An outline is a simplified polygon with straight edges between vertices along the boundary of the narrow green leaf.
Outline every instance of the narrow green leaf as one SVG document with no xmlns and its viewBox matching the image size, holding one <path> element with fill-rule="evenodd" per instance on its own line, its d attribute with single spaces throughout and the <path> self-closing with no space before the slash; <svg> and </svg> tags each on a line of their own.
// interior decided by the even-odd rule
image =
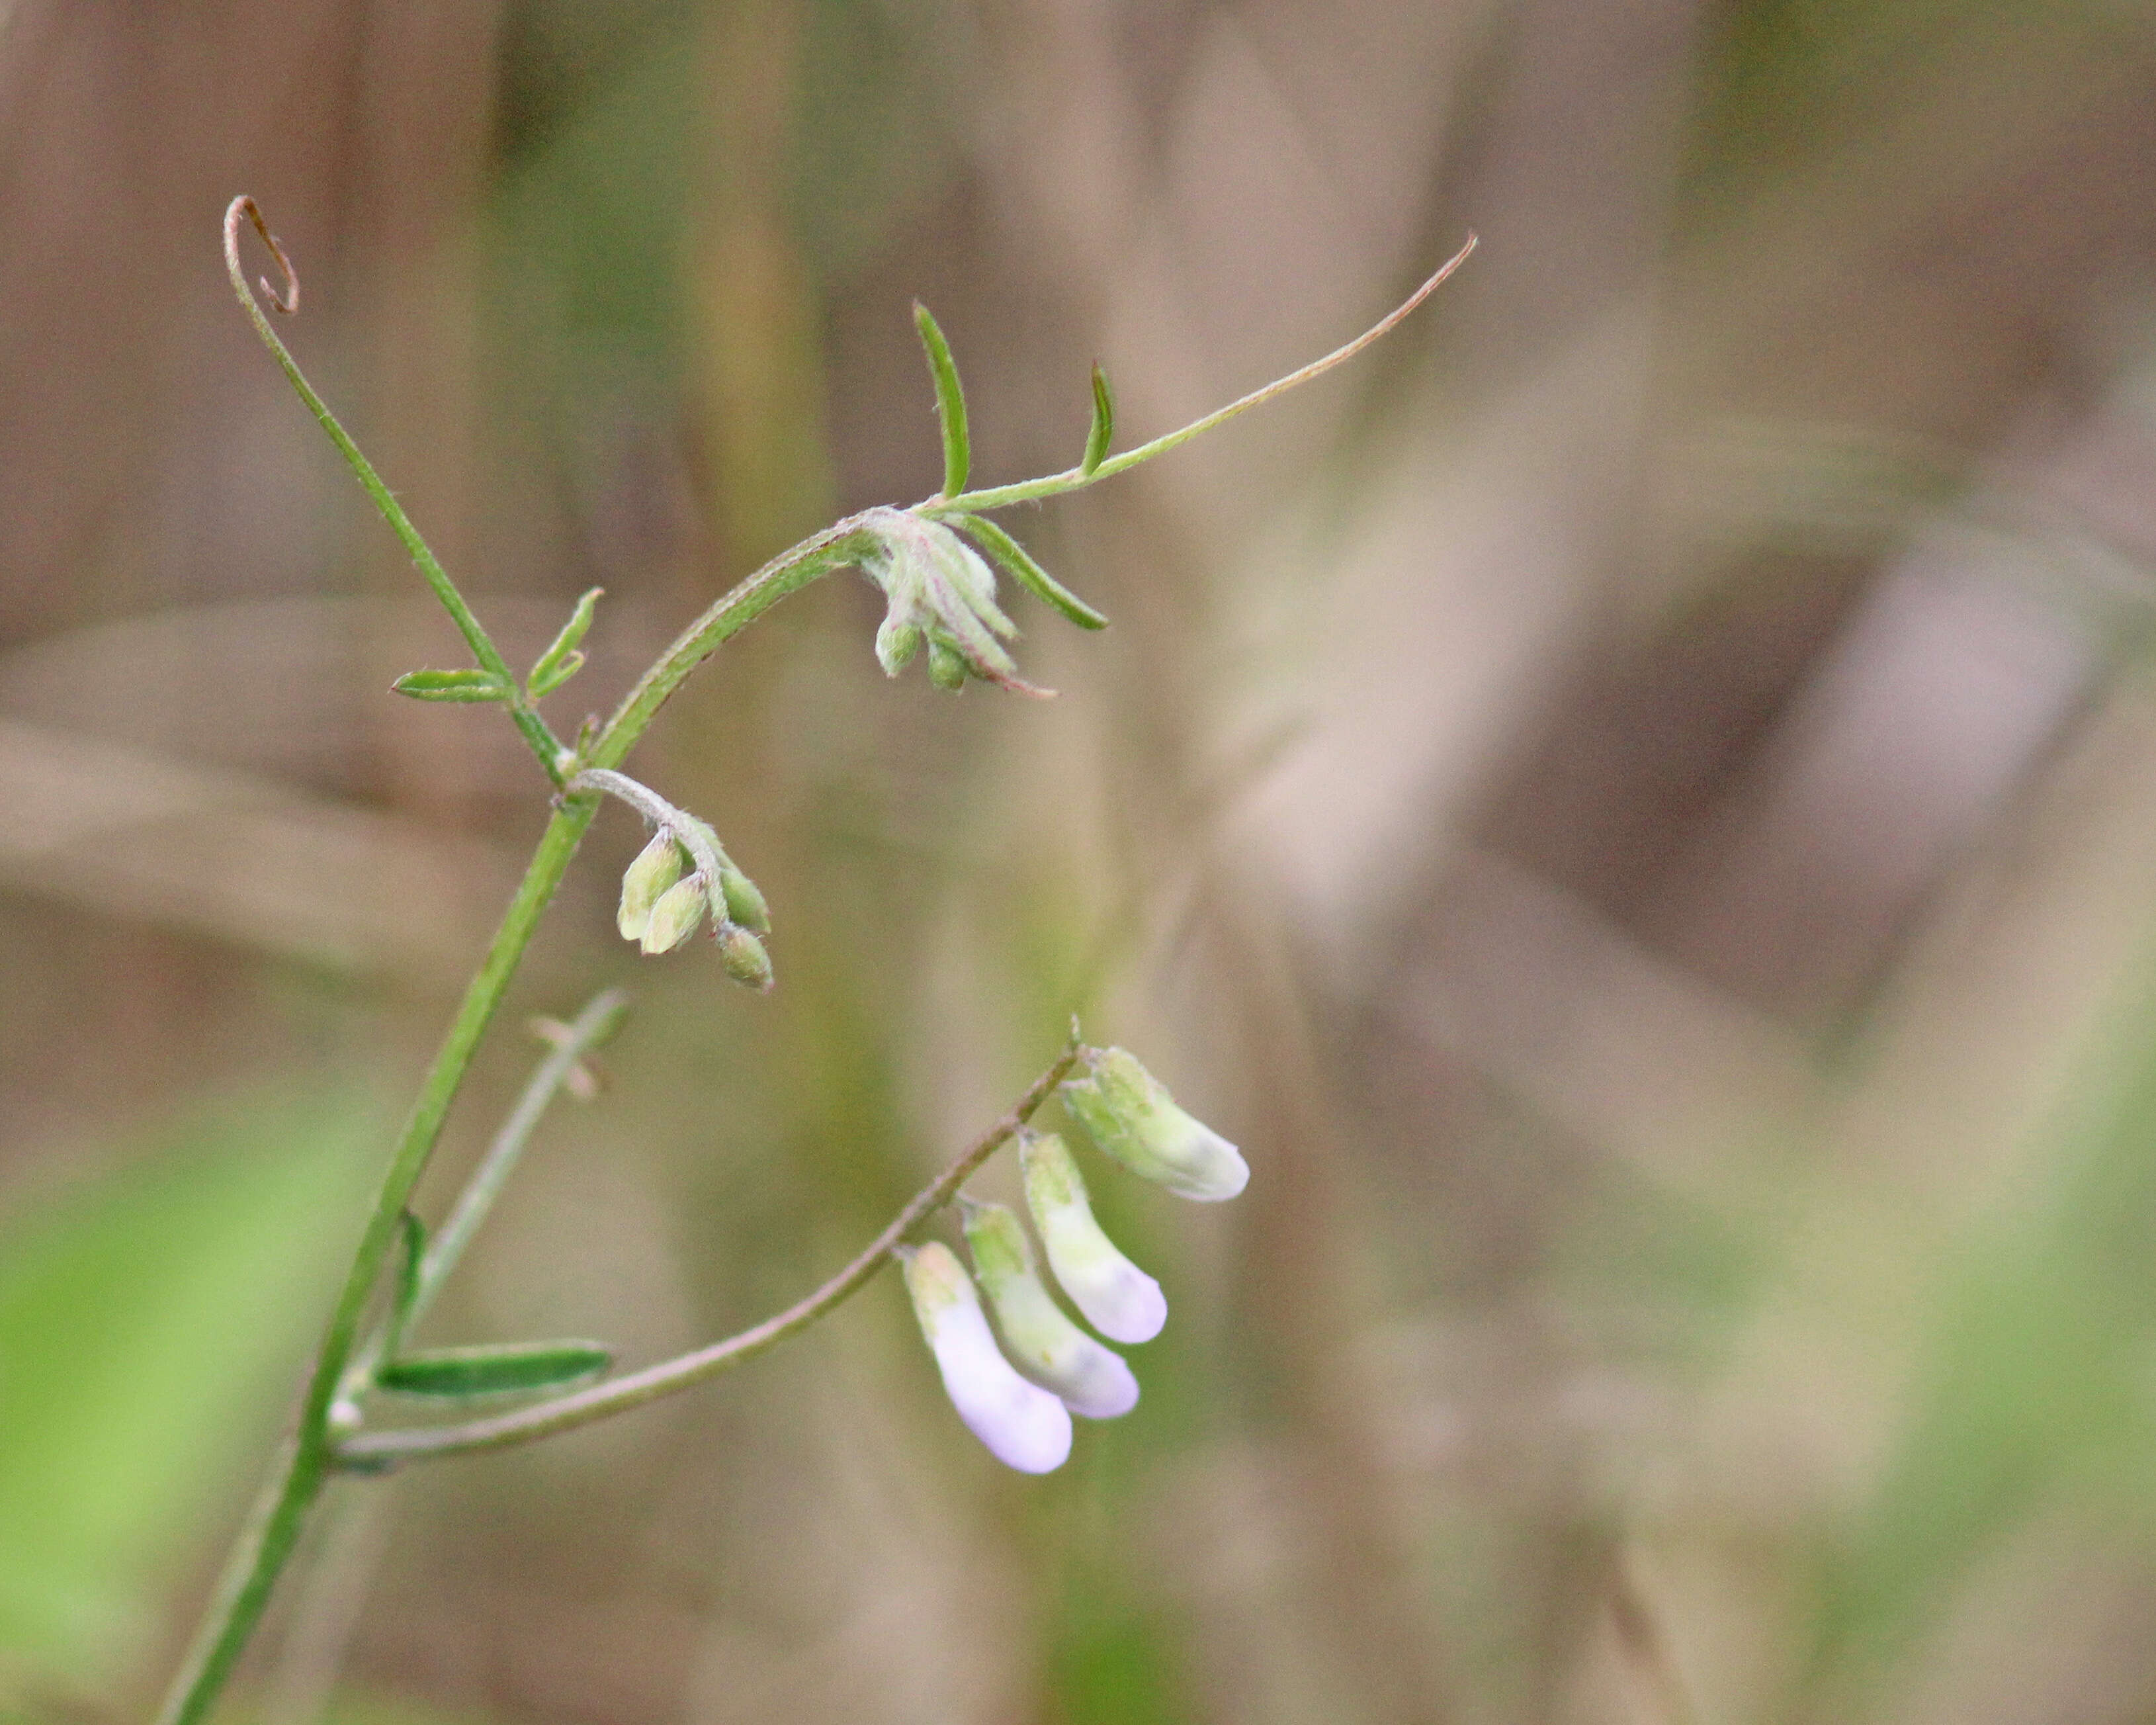
<svg viewBox="0 0 2156 1725">
<path fill-rule="evenodd" d="M 1089 477 L 1096 472 L 1108 453 L 1114 430 L 1114 403 L 1107 377 L 1103 368 L 1096 362 L 1091 372 L 1092 418 L 1081 465 L 1081 472 Z"/>
<path fill-rule="evenodd" d="M 935 388 L 944 450 L 943 496 L 956 497 L 964 490 L 970 468 L 969 431 L 963 389 L 948 343 L 927 307 L 916 300 L 914 308 L 916 327 L 927 359 Z"/>
<path fill-rule="evenodd" d="M 996 560 L 1017 581 L 1076 625 L 1091 629 L 1106 629 L 1109 619 L 1056 583 L 1004 528 L 985 517 L 961 514 L 950 518 Z"/>
<path fill-rule="evenodd" d="M 603 595 L 603 588 L 595 587 L 583 593 L 556 638 L 533 665 L 526 680 L 527 690 L 535 697 L 544 696 L 564 685 L 584 664 L 584 655 L 577 649 L 591 624 L 597 600 Z"/>
<path fill-rule="evenodd" d="M 552 665 L 535 670 L 527 681 L 528 692 L 535 699 L 550 694 L 567 682 L 586 663 L 586 656 L 581 649 L 572 649 Z"/>
<path fill-rule="evenodd" d="M 504 701 L 509 699 L 511 692 L 507 684 L 492 673 L 477 667 L 448 670 L 424 670 L 405 674 L 392 685 L 393 691 L 424 701 L 467 703 Z"/>
<path fill-rule="evenodd" d="M 444 1348 L 410 1353 L 385 1363 L 376 1374 L 380 1388 L 408 1394 L 444 1398 L 464 1398 L 529 1391 L 562 1386 L 598 1375 L 612 1363 L 610 1349 L 586 1341 L 550 1341 Z"/>
</svg>

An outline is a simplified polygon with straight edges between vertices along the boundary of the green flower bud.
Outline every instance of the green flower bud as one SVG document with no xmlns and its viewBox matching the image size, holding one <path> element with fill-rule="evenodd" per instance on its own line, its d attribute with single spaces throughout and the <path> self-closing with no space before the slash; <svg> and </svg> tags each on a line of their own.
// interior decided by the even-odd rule
<svg viewBox="0 0 2156 1725">
<path fill-rule="evenodd" d="M 932 638 L 928 644 L 928 672 L 931 682 L 937 688 L 953 692 L 962 690 L 969 675 L 969 669 L 965 659 L 958 650 L 941 640 Z"/>
<path fill-rule="evenodd" d="M 720 866 L 721 886 L 726 918 L 759 934 L 769 932 L 771 924 L 766 900 L 752 880 L 722 854 Z"/>
<path fill-rule="evenodd" d="M 701 875 L 690 875 L 666 890 L 652 906 L 641 939 L 642 950 L 647 956 L 671 951 L 686 941 L 700 925 L 706 908 L 707 891 Z"/>
<path fill-rule="evenodd" d="M 681 850 L 670 832 L 662 829 L 652 839 L 624 873 L 617 926 L 624 940 L 642 941 L 649 926 L 655 901 L 680 879 L 685 865 Z"/>
<path fill-rule="evenodd" d="M 1040 1278 L 1022 1224 L 1014 1212 L 1001 1204 L 968 1204 L 964 1225 L 978 1281 L 993 1307 L 1006 1352 L 1021 1372 L 1055 1392 L 1072 1412 L 1094 1420 L 1118 1417 L 1135 1405 L 1140 1394 L 1136 1379 L 1123 1359 L 1078 1329 L 1055 1303 Z"/>
<path fill-rule="evenodd" d="M 1161 1331 L 1167 1317 L 1167 1303 L 1158 1282 L 1132 1263 L 1104 1234 L 1093 1216 L 1084 1182 L 1071 1153 L 1059 1135 L 1029 1134 L 1021 1140 L 1020 1158 L 1026 1199 L 1058 1283 L 1093 1327 L 1113 1340 L 1132 1344 L 1148 1341 Z"/>
<path fill-rule="evenodd" d="M 1250 1172 L 1237 1147 L 1175 1106 L 1170 1093 L 1126 1050 L 1086 1050 L 1086 1076 L 1064 1082 L 1063 1101 L 1101 1148 L 1133 1171 L 1194 1200 L 1214 1201 L 1233 1198 L 1246 1185 Z"/>
<path fill-rule="evenodd" d="M 927 644 L 932 678 L 940 688 L 956 689 L 970 675 L 1020 693 L 1044 694 L 1019 679 L 1002 640 L 1015 634 L 1014 625 L 996 602 L 994 571 L 948 526 L 905 510 L 882 508 L 868 511 L 858 520 L 874 541 L 859 557 L 861 567 L 886 593 L 887 612 L 875 637 L 878 661 L 893 676 Z"/>
<path fill-rule="evenodd" d="M 773 971 L 768 955 L 756 935 L 736 922 L 721 925 L 716 934 L 722 963 L 728 975 L 737 983 L 765 992 L 773 985 Z"/>
<path fill-rule="evenodd" d="M 917 655 L 925 639 L 921 627 L 896 615 L 888 614 L 878 629 L 875 644 L 878 661 L 888 675 L 895 676 Z"/>
</svg>

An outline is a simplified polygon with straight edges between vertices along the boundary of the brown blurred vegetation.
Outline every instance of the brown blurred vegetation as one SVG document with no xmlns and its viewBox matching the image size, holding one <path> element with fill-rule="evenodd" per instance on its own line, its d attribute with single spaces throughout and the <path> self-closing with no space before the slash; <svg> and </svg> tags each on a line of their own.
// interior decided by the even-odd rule
<svg viewBox="0 0 2156 1725">
<path fill-rule="evenodd" d="M 603 1334 L 641 1360 L 747 1322 L 811 1286 L 1019 1087 L 1080 1011 L 1249 1152 L 1248 1196 L 1204 1211 L 1101 1178 L 1103 1209 L 1172 1297 L 1138 1409 L 1044 1481 L 1003 1475 L 942 1404 L 894 1281 L 737 1377 L 567 1442 L 364 1487 L 290 1580 L 235 1714 L 270 1725 L 343 1725 L 723 1722 L 2125 1722 L 2156 1717 L 2156 706 L 2146 664 L 2156 542 L 2156 12 L 2138 0 L 1544 0 L 1139 1 L 13 2 L 0 7 L 0 1715 L 103 1722 L 143 1716 L 261 1461 L 393 1122 L 544 812 L 507 726 L 382 692 L 456 643 L 230 304 L 216 247 L 225 201 L 259 198 L 306 284 L 293 345 L 508 646 L 528 658 L 588 584 L 608 592 L 557 726 L 609 703 L 660 639 L 765 555 L 839 511 L 928 492 L 938 459 L 907 303 L 933 305 L 966 371 L 983 480 L 1067 465 L 1085 434 L 1086 362 L 1108 365 L 1131 439 L 1158 432 L 1346 337 L 1476 228 L 1471 266 L 1373 357 L 1163 464 L 1009 524 L 1116 625 L 1084 639 L 1032 608 L 1021 665 L 1063 694 L 1044 706 L 876 673 L 868 588 L 826 582 L 729 648 L 670 711 L 634 764 L 717 827 L 773 901 L 778 993 L 744 999 L 697 952 L 642 963 L 611 940 L 607 902 L 634 824 L 603 818 L 459 1107 L 429 1201 L 482 1142 L 529 1060 L 515 1020 L 624 981 L 638 997 L 600 1101 L 557 1115 L 432 1335 Z"/>
</svg>

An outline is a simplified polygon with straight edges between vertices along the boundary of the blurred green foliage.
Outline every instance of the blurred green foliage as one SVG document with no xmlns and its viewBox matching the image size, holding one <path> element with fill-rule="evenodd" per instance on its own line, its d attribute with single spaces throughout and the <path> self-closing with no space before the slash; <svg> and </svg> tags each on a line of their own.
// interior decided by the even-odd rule
<svg viewBox="0 0 2156 1725">
<path fill-rule="evenodd" d="M 157 1641 L 177 1565 L 200 1563 L 208 1522 L 228 1512 L 264 1457 L 294 1373 L 319 1323 L 321 1303 L 378 1153 L 382 1116 L 351 1090 L 235 1098 L 115 1150 L 112 1170 L 16 1216 L 0 1236 L 0 1696 L 105 1689 Z"/>
</svg>

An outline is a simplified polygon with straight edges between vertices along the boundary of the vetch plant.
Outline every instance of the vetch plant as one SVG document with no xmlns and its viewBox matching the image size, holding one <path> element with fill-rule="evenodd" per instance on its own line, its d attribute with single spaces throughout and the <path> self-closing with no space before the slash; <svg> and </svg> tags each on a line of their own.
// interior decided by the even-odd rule
<svg viewBox="0 0 2156 1725">
<path fill-rule="evenodd" d="M 603 719 L 564 743 L 536 706 L 578 673 L 601 593 L 586 593 L 547 650 L 519 677 L 380 477 L 305 378 L 249 285 L 239 259 L 243 224 L 250 224 L 279 269 L 281 285 L 260 285 L 275 313 L 297 311 L 298 278 L 252 199 L 239 198 L 225 215 L 225 264 L 246 316 L 454 621 L 475 663 L 400 676 L 395 691 L 424 701 L 501 706 L 534 754 L 552 808 L 528 866 L 420 1084 L 309 1370 L 300 1404 L 159 1716 L 160 1725 L 192 1725 L 208 1717 L 259 1620 L 326 1483 L 335 1475 L 377 1475 L 424 1460 L 520 1445 L 627 1411 L 742 1364 L 819 1322 L 899 1258 L 923 1330 L 959 1414 L 999 1458 L 1028 1472 L 1059 1466 L 1071 1445 L 1070 1413 L 1111 1418 L 1135 1404 L 1137 1384 L 1119 1358 L 1066 1318 L 1037 1273 L 1022 1224 L 1010 1210 L 971 1205 L 965 1232 L 1004 1337 L 998 1347 L 972 1276 L 928 1228 L 978 1168 L 1019 1137 L 1028 1203 L 1056 1282 L 1101 1335 L 1130 1343 L 1158 1333 L 1167 1312 L 1158 1285 L 1122 1256 L 1094 1223 L 1075 1163 L 1059 1138 L 1027 1134 L 1034 1113 L 1062 1086 L 1065 1107 L 1111 1156 L 1188 1197 L 1219 1199 L 1240 1191 L 1249 1173 L 1236 1148 L 1190 1118 L 1129 1054 L 1070 1043 L 1011 1108 L 927 1186 L 854 1260 L 791 1307 L 734 1337 L 616 1375 L 605 1344 L 577 1338 L 416 1350 L 405 1345 L 499 1194 L 555 1095 L 595 1091 L 586 1059 L 619 1025 L 626 1002 L 609 989 L 569 1022 L 537 1021 L 549 1050 L 448 1213 L 431 1231 L 409 1204 L 475 1050 L 599 805 L 610 796 L 636 809 L 653 835 L 624 875 L 617 927 L 647 955 L 666 953 L 707 929 L 727 976 L 758 991 L 773 986 L 767 905 L 706 824 L 620 769 L 670 696 L 718 648 L 779 600 L 836 568 L 858 567 L 887 595 L 875 655 L 891 675 L 925 651 L 931 681 L 952 691 L 975 679 L 1031 696 L 1005 644 L 1019 632 L 997 598 L 997 569 L 1076 625 L 1099 629 L 1106 619 L 1058 584 L 986 511 L 1076 490 L 1131 469 L 1348 359 L 1399 323 L 1468 256 L 1474 239 L 1373 329 L 1321 359 L 1165 436 L 1115 454 L 1113 398 L 1095 367 L 1091 426 L 1077 465 L 1037 479 L 968 490 L 970 447 L 963 390 L 947 341 L 925 308 L 916 308 L 942 424 L 945 480 L 936 495 L 907 507 L 877 506 L 839 521 L 773 558 L 690 623 Z M 377 1423 L 377 1410 L 403 1404 L 457 1409 L 449 1424 Z"/>
</svg>

